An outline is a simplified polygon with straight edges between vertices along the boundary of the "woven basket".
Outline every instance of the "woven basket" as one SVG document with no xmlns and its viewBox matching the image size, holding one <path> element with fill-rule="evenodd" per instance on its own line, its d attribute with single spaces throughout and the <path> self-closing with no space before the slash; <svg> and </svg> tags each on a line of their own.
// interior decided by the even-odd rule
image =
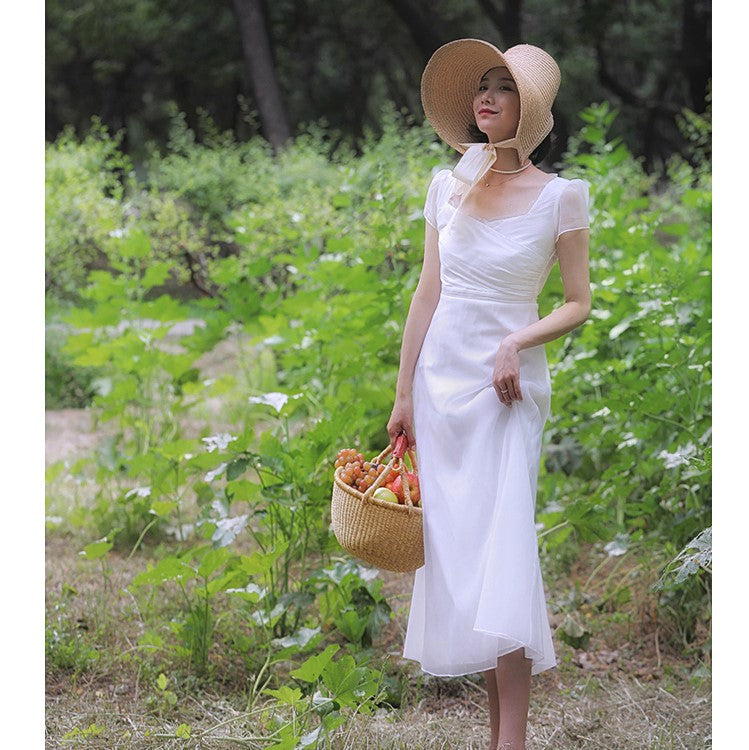
<svg viewBox="0 0 749 750">
<path fill-rule="evenodd" d="M 339 544 L 353 556 L 378 568 L 399 572 L 411 572 L 424 565 L 422 509 L 413 505 L 405 475 L 406 469 L 403 459 L 407 442 L 403 434 L 397 439 L 395 451 L 389 446 L 372 461 L 379 463 L 392 451 L 393 456 L 374 484 L 363 493 L 343 482 L 340 477 L 343 467 L 339 467 L 335 472 L 331 506 L 332 527 Z M 399 471 L 402 478 L 405 501 L 404 505 L 383 501 L 373 497 L 373 493 L 381 484 L 392 468 Z M 414 472 L 418 474 L 414 453 L 409 448 L 408 452 Z"/>
</svg>

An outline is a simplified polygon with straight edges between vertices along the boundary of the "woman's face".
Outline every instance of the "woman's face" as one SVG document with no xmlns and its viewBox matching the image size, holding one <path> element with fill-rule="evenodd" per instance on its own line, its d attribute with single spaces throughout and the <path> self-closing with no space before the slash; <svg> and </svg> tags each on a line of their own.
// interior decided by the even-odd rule
<svg viewBox="0 0 749 750">
<path fill-rule="evenodd" d="M 498 142 L 513 137 L 517 130 L 520 112 L 520 103 L 518 91 L 514 81 L 505 67 L 495 67 L 486 72 L 479 82 L 473 101 L 474 115 L 478 128 L 488 136 L 490 142 Z"/>
</svg>

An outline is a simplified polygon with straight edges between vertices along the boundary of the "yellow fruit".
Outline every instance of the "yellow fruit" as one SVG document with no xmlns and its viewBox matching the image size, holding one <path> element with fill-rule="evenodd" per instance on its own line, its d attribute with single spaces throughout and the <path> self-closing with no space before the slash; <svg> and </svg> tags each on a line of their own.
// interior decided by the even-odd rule
<svg viewBox="0 0 749 750">
<path fill-rule="evenodd" d="M 398 499 L 395 493 L 388 489 L 383 487 L 380 487 L 374 492 L 373 497 L 380 500 L 389 502 L 398 503 Z"/>
</svg>

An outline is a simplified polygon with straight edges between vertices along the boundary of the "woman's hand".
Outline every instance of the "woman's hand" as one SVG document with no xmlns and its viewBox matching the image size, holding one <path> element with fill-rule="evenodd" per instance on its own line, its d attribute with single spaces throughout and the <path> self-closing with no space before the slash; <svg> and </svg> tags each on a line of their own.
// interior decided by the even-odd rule
<svg viewBox="0 0 749 750">
<path fill-rule="evenodd" d="M 399 434 L 405 433 L 408 440 L 408 448 L 415 448 L 415 439 L 413 429 L 413 403 L 411 398 L 405 397 L 398 397 L 395 401 L 391 415 L 386 428 L 390 439 L 391 446 L 394 450 L 396 440 Z"/>
<path fill-rule="evenodd" d="M 496 356 L 492 380 L 492 384 L 500 401 L 510 408 L 513 400 L 522 400 L 522 392 L 520 386 L 520 360 L 518 348 L 508 336 L 501 343 Z"/>
</svg>

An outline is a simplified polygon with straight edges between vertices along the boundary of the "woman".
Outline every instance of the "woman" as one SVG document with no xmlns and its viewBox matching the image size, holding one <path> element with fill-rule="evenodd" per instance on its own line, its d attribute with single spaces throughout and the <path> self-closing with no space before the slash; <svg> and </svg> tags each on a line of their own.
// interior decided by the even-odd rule
<svg viewBox="0 0 749 750">
<path fill-rule="evenodd" d="M 588 184 L 546 174 L 532 164 L 553 125 L 551 107 L 560 83 L 559 67 L 545 51 L 521 44 L 503 53 L 487 42 L 462 38 L 436 50 L 422 75 L 421 94 L 426 116 L 440 137 L 464 155 L 454 170 L 441 170 L 431 181 L 424 211 L 427 222 L 423 267 L 404 330 L 395 402 L 387 428 L 392 444 L 402 431 L 418 450 L 424 519 L 425 565 L 416 572 L 403 656 L 419 661 L 423 671 L 444 677 L 483 672 L 490 702 L 491 750 L 524 748 L 531 676 L 556 665 L 538 557 L 534 510 L 543 428 L 550 409 L 550 380 L 544 345 L 584 323 L 590 311 L 588 259 Z M 536 300 L 554 263 L 559 262 L 565 302 L 540 320 Z"/>
</svg>

